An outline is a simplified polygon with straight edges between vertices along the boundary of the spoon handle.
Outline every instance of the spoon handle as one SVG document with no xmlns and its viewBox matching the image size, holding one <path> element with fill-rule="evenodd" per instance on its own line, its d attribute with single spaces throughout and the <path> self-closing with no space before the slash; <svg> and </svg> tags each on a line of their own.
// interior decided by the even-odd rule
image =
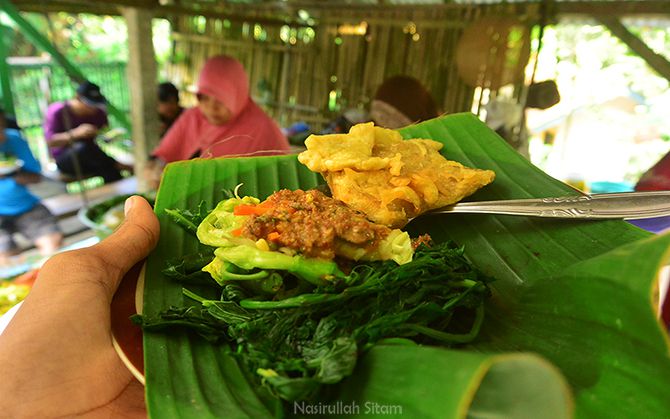
<svg viewBox="0 0 670 419">
<path fill-rule="evenodd" d="M 480 213 L 531 216 L 555 218 L 600 219 L 636 219 L 649 218 L 670 215 L 670 191 L 653 191 L 649 192 L 631 192 L 543 198 L 471 202 L 459 203 L 431 211 L 425 214 L 448 213 Z"/>
</svg>

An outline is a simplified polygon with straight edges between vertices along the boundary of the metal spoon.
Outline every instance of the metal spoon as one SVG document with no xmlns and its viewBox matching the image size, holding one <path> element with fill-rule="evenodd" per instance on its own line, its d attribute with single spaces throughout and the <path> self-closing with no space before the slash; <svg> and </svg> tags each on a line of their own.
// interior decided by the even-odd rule
<svg viewBox="0 0 670 419">
<path fill-rule="evenodd" d="M 651 192 L 631 192 L 543 198 L 471 202 L 462 202 L 427 212 L 423 215 L 453 213 L 477 213 L 515 215 L 558 218 L 593 219 L 642 219 L 670 215 L 670 191 L 653 191 Z"/>
</svg>

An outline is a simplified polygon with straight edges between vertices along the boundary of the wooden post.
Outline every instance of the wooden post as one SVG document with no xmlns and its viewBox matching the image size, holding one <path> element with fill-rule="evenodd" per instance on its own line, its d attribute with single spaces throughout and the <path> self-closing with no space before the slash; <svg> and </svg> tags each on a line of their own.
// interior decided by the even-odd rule
<svg viewBox="0 0 670 419">
<path fill-rule="evenodd" d="M 146 9 L 124 8 L 123 12 L 128 30 L 128 42 L 129 56 L 127 68 L 128 79 L 131 102 L 131 117 L 133 129 L 134 157 L 135 161 L 134 166 L 135 173 L 138 179 L 138 189 L 143 192 L 149 187 L 143 175 L 149 155 L 159 141 L 159 123 L 157 115 L 157 67 L 152 39 L 152 12 Z"/>
</svg>

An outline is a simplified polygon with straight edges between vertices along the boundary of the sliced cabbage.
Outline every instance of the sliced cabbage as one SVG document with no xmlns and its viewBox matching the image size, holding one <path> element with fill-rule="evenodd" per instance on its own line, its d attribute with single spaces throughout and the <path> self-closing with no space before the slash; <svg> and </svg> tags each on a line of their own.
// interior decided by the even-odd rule
<svg viewBox="0 0 670 419">
<path fill-rule="evenodd" d="M 204 244 L 216 247 L 227 247 L 239 245 L 253 245 L 253 241 L 249 239 L 234 236 L 232 232 L 241 227 L 248 216 L 240 216 L 232 214 L 234 209 L 237 205 L 256 205 L 260 203 L 260 200 L 254 197 L 246 196 L 242 198 L 231 198 L 220 202 L 215 209 L 211 211 L 198 227 L 197 232 L 197 236 L 200 242 Z"/>
<path fill-rule="evenodd" d="M 367 261 L 392 260 L 401 265 L 410 262 L 413 256 L 413 250 L 411 240 L 409 234 L 398 229 L 393 229 L 388 236 L 381 241 L 376 249 L 370 250 L 352 244 L 347 242 L 339 242 L 336 247 L 336 253 L 342 256 L 356 261 L 360 260 Z"/>
<path fill-rule="evenodd" d="M 250 272 L 246 272 L 231 263 L 216 257 L 208 264 L 202 270 L 209 273 L 216 280 L 219 285 L 223 285 L 227 281 L 259 280 L 267 277 L 271 274 L 265 270 Z"/>
<path fill-rule="evenodd" d="M 234 215 L 234 208 L 239 205 L 258 205 L 261 201 L 254 197 L 232 198 L 222 201 L 207 216 L 197 228 L 197 237 L 201 243 L 218 248 L 214 251 L 215 257 L 203 270 L 209 273 L 220 285 L 227 281 L 252 280 L 264 280 L 270 276 L 272 270 L 282 270 L 287 271 L 304 280 L 316 285 L 324 285 L 334 278 L 345 276 L 333 261 L 288 254 L 284 252 L 270 250 L 268 246 L 260 246 L 266 242 L 262 239 L 256 242 L 248 238 L 242 237 L 235 233 L 244 225 L 248 215 Z M 372 250 L 343 241 L 336 243 L 336 254 L 355 261 L 392 260 L 399 264 L 409 263 L 414 255 L 409 234 L 396 228 Z"/>
</svg>

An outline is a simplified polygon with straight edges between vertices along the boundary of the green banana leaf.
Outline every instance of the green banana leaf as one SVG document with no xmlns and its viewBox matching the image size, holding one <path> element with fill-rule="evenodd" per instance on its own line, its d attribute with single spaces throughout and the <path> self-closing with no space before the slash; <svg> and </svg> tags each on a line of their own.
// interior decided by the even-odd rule
<svg viewBox="0 0 670 419">
<path fill-rule="evenodd" d="M 384 342 L 372 348 L 359 361 L 354 374 L 330 390 L 327 398 L 316 403 L 283 405 L 252 384 L 247 372 L 240 368 L 226 345 L 216 346 L 187 333 L 162 334 L 144 333 L 144 345 L 147 407 L 152 418 L 264 417 L 301 416 L 331 417 L 492 418 L 558 418 L 667 417 L 670 410 L 670 360 L 667 334 L 656 316 L 657 275 L 661 266 L 670 261 L 670 234 L 655 236 L 622 221 L 581 221 L 483 215 L 450 215 L 417 219 L 408 226 L 411 235 L 427 232 L 437 241 L 453 240 L 465 246 L 467 257 L 484 272 L 497 278 L 481 334 L 470 346 L 457 349 L 420 346 L 403 342 Z M 170 221 L 165 208 L 196 208 L 202 199 L 211 207 L 223 197 L 223 191 L 243 182 L 242 194 L 264 197 L 281 188 L 311 188 L 323 181 L 290 156 L 196 160 L 168 165 L 154 206 L 161 223 L 161 240 L 148 259 L 144 293 L 144 313 L 151 314 L 184 302 L 180 286 L 161 275 L 165 260 L 196 250 L 197 242 Z M 405 138 L 431 138 L 444 143 L 443 155 L 469 166 L 495 170 L 496 181 L 468 199 L 478 200 L 579 195 L 577 191 L 543 173 L 518 154 L 473 115 L 457 113 L 400 130 Z"/>
</svg>

